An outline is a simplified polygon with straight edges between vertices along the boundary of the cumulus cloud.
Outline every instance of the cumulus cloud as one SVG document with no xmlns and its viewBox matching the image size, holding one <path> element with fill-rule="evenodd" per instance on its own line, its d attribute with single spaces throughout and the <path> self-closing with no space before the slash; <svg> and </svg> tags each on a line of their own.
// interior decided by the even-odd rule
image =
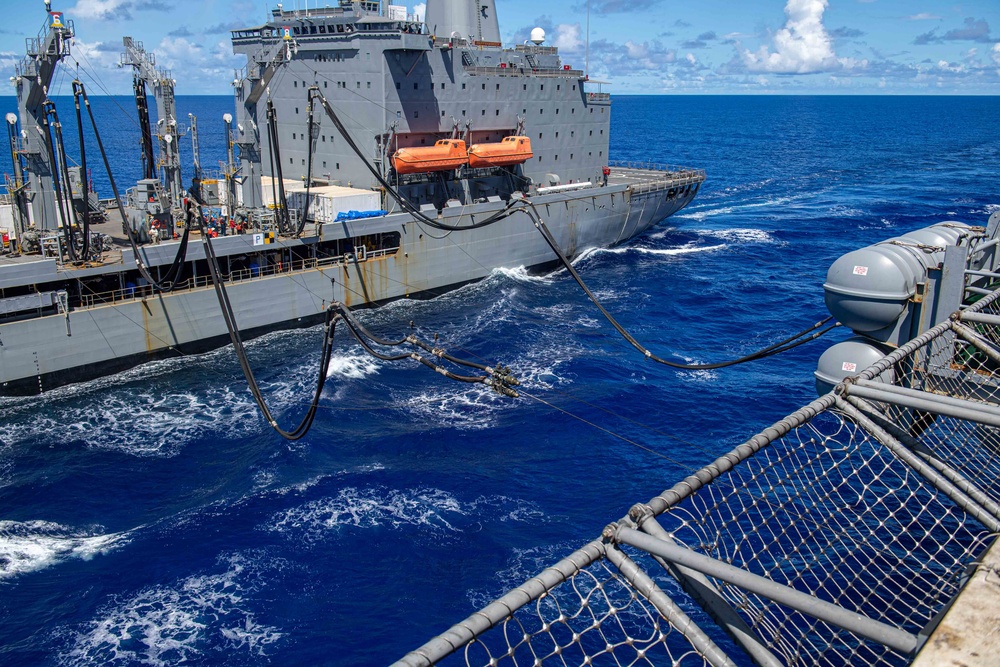
<svg viewBox="0 0 1000 667">
<path fill-rule="evenodd" d="M 944 40 L 987 42 L 993 41 L 990 37 L 990 29 L 987 22 L 983 19 L 976 20 L 970 17 L 965 19 L 963 27 L 948 31 L 943 37 Z"/>
<path fill-rule="evenodd" d="M 675 50 L 667 48 L 658 40 L 640 42 L 628 40 L 623 45 L 602 39 L 591 43 L 591 67 L 609 75 L 613 74 L 617 78 L 637 74 L 653 73 L 660 74 L 670 65 L 677 63 L 678 58 Z"/>
<path fill-rule="evenodd" d="M 559 24 L 556 28 L 554 38 L 551 39 L 551 44 L 559 49 L 562 53 L 573 53 L 577 52 L 584 47 L 584 42 L 581 36 L 582 31 L 579 24 Z"/>
<path fill-rule="evenodd" d="M 829 31 L 830 36 L 837 39 L 853 39 L 861 37 L 865 34 L 861 29 L 851 28 L 844 26 L 846 27 L 840 27 L 833 30 Z"/>
<path fill-rule="evenodd" d="M 170 12 L 173 8 L 168 4 L 158 0 L 79 0 L 71 12 L 76 17 L 106 21 L 113 21 L 132 20 L 132 11 L 155 11 Z"/>
<path fill-rule="evenodd" d="M 838 70 L 847 64 L 836 57 L 832 47 L 832 41 L 822 22 L 824 12 L 828 5 L 828 0 L 788 0 L 785 10 L 786 23 L 773 37 L 773 52 L 766 44 L 756 51 L 744 50 L 742 55 L 745 66 L 749 71 L 783 74 L 802 74 Z"/>
<path fill-rule="evenodd" d="M 947 41 L 971 41 L 981 43 L 991 43 L 995 41 L 991 34 L 990 28 L 986 20 L 969 17 L 965 19 L 963 26 L 946 32 L 942 35 L 938 35 L 936 28 L 928 32 L 918 35 L 914 40 L 914 44 L 921 45 L 940 43 Z"/>
<path fill-rule="evenodd" d="M 717 40 L 717 35 L 713 30 L 708 32 L 705 32 L 699 35 L 696 39 L 683 42 L 682 44 L 682 48 L 687 49 L 696 49 L 705 48 L 708 46 L 708 42 Z"/>
<path fill-rule="evenodd" d="M 413 6 L 412 13 L 417 21 L 423 22 L 426 14 L 426 3 L 420 3 Z"/>
<path fill-rule="evenodd" d="M 603 15 L 619 13 L 634 13 L 648 10 L 656 5 L 660 4 L 663 0 L 594 0 L 590 5 L 590 11 L 595 14 Z M 573 7 L 574 11 L 584 13 L 587 11 L 587 4 L 583 3 Z"/>
</svg>

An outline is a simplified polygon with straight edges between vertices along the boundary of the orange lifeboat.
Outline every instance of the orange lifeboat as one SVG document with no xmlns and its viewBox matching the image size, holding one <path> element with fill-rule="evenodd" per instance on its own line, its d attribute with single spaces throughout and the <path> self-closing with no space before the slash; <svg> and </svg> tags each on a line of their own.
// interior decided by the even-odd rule
<svg viewBox="0 0 1000 667">
<path fill-rule="evenodd" d="M 499 143 L 493 143 L 475 144 L 469 148 L 469 165 L 474 168 L 509 166 L 520 164 L 533 157 L 530 138 L 525 136 L 507 136 Z"/>
<path fill-rule="evenodd" d="M 398 149 L 393 158 L 393 164 L 398 174 L 407 174 L 454 170 L 468 163 L 468 155 L 465 142 L 461 140 L 451 139 L 443 139 L 437 141 L 433 147 L 411 147 Z"/>
</svg>

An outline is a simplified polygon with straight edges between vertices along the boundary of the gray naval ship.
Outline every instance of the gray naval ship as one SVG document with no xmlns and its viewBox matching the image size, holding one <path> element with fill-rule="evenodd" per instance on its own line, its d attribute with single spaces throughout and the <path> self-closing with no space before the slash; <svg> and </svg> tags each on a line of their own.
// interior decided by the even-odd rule
<svg viewBox="0 0 1000 667">
<path fill-rule="evenodd" d="M 0 212 L 4 243 L 0 261 L 0 391 L 5 394 L 34 392 L 120 370 L 159 357 L 203 351 L 230 341 L 207 263 L 220 266 L 237 325 L 245 337 L 280 328 L 316 323 L 333 301 L 356 307 L 431 295 L 485 277 L 498 267 L 555 267 L 554 241 L 566 256 L 628 241 L 692 201 L 706 175 L 699 169 L 617 165 L 608 161 L 611 98 L 581 70 L 565 64 L 537 27 L 526 43 L 503 48 L 493 0 L 427 0 L 424 21 L 397 6 L 341 0 L 336 7 L 287 11 L 279 4 L 266 24 L 232 32 L 233 52 L 246 55 L 248 65 L 234 78 L 235 117 L 225 114 L 230 154 L 217 175 L 200 171 L 195 117 L 184 124 L 177 118 L 173 79 L 137 41 L 124 38 L 122 65 L 133 69 L 145 177 L 114 200 L 99 200 L 85 177 L 97 156 L 67 156 L 62 133 L 75 119 L 60 119 L 47 89 L 61 60 L 69 55 L 75 25 L 46 3 L 49 18 L 14 75 L 20 117 L 7 116 L 14 168 Z M 186 217 L 179 139 L 190 135 L 196 168 L 192 197 L 216 212 L 208 224 Z M 75 84 L 77 130 L 83 135 L 90 106 L 82 83 Z M 188 239 L 210 235 L 213 260 L 202 243 Z M 147 103 L 149 93 L 156 102 L 155 123 Z M 550 240 L 539 233 L 538 220 L 544 221 Z M 90 117 L 95 134 L 103 123 Z"/>
</svg>

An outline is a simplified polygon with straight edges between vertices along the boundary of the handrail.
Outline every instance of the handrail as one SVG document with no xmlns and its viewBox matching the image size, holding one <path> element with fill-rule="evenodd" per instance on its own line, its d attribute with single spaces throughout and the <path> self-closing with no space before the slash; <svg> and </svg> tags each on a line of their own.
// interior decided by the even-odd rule
<svg viewBox="0 0 1000 667">
<path fill-rule="evenodd" d="M 578 79 L 583 78 L 584 74 L 582 70 L 548 69 L 534 69 L 527 67 L 503 67 L 495 66 L 491 67 L 475 66 L 464 66 L 466 73 L 472 75 L 505 76 L 518 77 L 523 76 L 547 78 L 557 78 Z"/>
<path fill-rule="evenodd" d="M 337 265 L 345 265 L 350 261 L 348 254 L 321 258 L 308 258 L 287 263 L 280 263 L 253 269 L 238 269 L 222 276 L 227 283 L 236 283 L 257 280 L 283 274 L 316 269 Z M 104 292 L 85 294 L 74 300 L 76 307 L 84 309 L 144 299 L 154 295 L 155 291 L 149 284 Z M 211 277 L 206 275 L 188 279 L 179 283 L 172 291 L 174 293 L 212 287 Z M 395 254 L 399 247 L 367 251 L 363 262 Z"/>
<path fill-rule="evenodd" d="M 650 171 L 667 172 L 683 175 L 699 176 L 703 178 L 706 176 L 705 169 L 700 169 L 652 162 L 632 161 L 608 160 L 608 167 L 631 169 L 638 169 Z"/>
</svg>

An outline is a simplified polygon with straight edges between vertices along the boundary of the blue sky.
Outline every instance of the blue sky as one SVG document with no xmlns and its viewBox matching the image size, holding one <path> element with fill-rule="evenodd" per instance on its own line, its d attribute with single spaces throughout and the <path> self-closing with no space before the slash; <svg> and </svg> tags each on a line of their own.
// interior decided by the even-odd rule
<svg viewBox="0 0 1000 667">
<path fill-rule="evenodd" d="M 590 77 L 613 82 L 612 92 L 640 94 L 1000 94 L 1000 0 L 941 1 L 920 0 L 590 0 Z M 117 94 L 130 93 L 130 74 L 116 67 L 124 34 L 140 40 L 178 80 L 178 94 L 229 94 L 234 69 L 245 64 L 231 53 L 228 30 L 262 23 L 270 3 L 252 0 L 53 0 L 53 6 L 75 22 L 77 37 L 68 71 L 57 83 L 67 91 L 77 61 L 88 79 L 92 72 L 107 90 Z M 582 69 L 586 64 L 587 0 L 497 0 L 501 31 L 507 45 L 523 42 L 536 25 L 546 30 L 549 44 L 559 46 L 566 62 Z M 0 68 L 9 72 L 23 53 L 25 37 L 34 36 L 46 21 L 43 0 L 6 0 L 0 32 Z M 285 9 L 294 7 L 297 0 L 285 0 Z"/>
</svg>

